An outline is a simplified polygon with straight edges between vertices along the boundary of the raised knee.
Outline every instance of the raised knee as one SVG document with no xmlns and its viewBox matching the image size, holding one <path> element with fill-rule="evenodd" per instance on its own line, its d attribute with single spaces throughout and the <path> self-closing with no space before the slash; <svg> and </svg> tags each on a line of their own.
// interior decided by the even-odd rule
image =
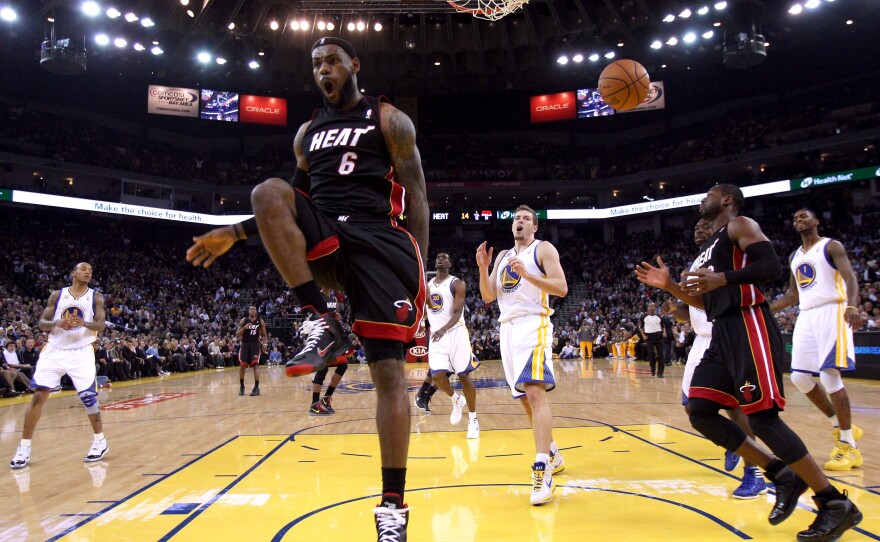
<svg viewBox="0 0 880 542">
<path fill-rule="evenodd" d="M 259 184 L 253 188 L 251 195 L 251 203 L 254 210 L 267 208 L 280 203 L 291 201 L 295 197 L 293 191 L 288 182 L 280 178 L 274 177 Z"/>
</svg>

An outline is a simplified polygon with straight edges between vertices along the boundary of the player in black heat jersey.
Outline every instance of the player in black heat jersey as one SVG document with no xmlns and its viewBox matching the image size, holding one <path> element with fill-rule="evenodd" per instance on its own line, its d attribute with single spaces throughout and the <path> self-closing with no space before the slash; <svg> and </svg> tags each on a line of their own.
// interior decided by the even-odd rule
<svg viewBox="0 0 880 542">
<path fill-rule="evenodd" d="M 262 350 L 267 341 L 266 323 L 261 319 L 255 306 L 250 306 L 248 316 L 240 321 L 236 336 L 240 342 L 239 354 L 240 372 L 240 386 L 239 395 L 244 395 L 245 388 L 244 383 L 247 368 L 252 366 L 254 373 L 254 387 L 250 396 L 260 396 L 259 381 L 259 363 Z"/>
<path fill-rule="evenodd" d="M 285 368 L 290 377 L 318 371 L 350 347 L 336 318 L 322 299 L 319 286 L 345 291 L 349 297 L 354 321 L 352 328 L 362 342 L 377 394 L 377 424 L 382 460 L 383 497 L 374 512 L 379 540 L 405 540 L 409 512 L 403 500 L 409 439 L 410 407 L 404 370 L 404 344 L 412 340 L 422 318 L 426 291 L 423 264 L 428 248 L 428 208 L 423 174 L 412 121 L 402 112 L 383 99 L 362 96 L 356 83 L 361 64 L 351 43 L 335 37 L 320 38 L 312 47 L 312 73 L 326 103 L 298 130 L 293 144 L 298 166 L 291 184 L 275 177 L 255 187 L 251 199 L 256 218 L 196 237 L 186 256 L 194 265 L 210 265 L 237 241 L 258 233 L 278 270 L 305 309 L 316 316 L 307 322 L 305 347 Z M 397 222 L 405 209 L 407 218 L 406 230 Z"/>
<path fill-rule="evenodd" d="M 782 522 L 796 509 L 798 497 L 809 487 L 814 491 L 818 516 L 810 527 L 796 536 L 800 542 L 833 540 L 862 520 L 862 514 L 847 496 L 832 486 L 801 440 L 778 415 L 785 405 L 779 364 L 783 353 L 780 333 L 759 285 L 779 278 L 782 274 L 782 265 L 770 242 L 755 221 L 738 214 L 744 203 L 743 192 L 735 185 L 721 184 L 710 189 L 700 205 L 701 218 L 712 221 L 714 234 L 702 245 L 696 271 L 683 273 L 683 284 L 675 284 L 659 257 L 657 268 L 644 261 L 636 268 L 636 276 L 641 282 L 665 289 L 689 305 L 704 309 L 713 325 L 711 343 L 693 377 L 688 395 L 691 425 L 709 440 L 761 467 L 776 486 L 776 501 L 768 519 L 773 526 Z M 747 414 L 753 431 L 772 451 L 775 456 L 760 447 L 733 422 L 719 414 L 720 408 L 731 409 L 738 406 Z"/>
</svg>

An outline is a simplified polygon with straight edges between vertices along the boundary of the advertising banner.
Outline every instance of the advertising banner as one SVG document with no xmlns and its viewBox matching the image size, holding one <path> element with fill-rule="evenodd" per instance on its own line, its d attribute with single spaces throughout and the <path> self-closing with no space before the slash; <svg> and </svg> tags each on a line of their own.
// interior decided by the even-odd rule
<svg viewBox="0 0 880 542">
<path fill-rule="evenodd" d="M 184 88 L 149 85 L 148 90 L 148 113 L 165 115 L 191 117 L 198 117 L 199 105 L 199 93 L 197 89 Z"/>
<path fill-rule="evenodd" d="M 266 124 L 283 126 L 287 126 L 287 100 L 282 98 L 248 95 L 241 95 L 240 104 L 240 121 L 249 123 Z"/>
<path fill-rule="evenodd" d="M 652 80 L 648 94 L 639 106 L 627 111 L 619 111 L 619 113 L 624 113 L 660 109 L 665 109 L 665 92 L 664 83 L 661 81 L 653 82 Z"/>
<path fill-rule="evenodd" d="M 880 333 L 874 332 L 854 332 L 854 340 L 856 369 L 852 371 L 842 371 L 840 376 L 847 377 L 880 380 Z M 784 352 L 780 368 L 782 370 L 788 372 L 791 366 L 792 334 L 782 333 Z"/>
<path fill-rule="evenodd" d="M 791 180 L 791 190 L 797 190 L 833 184 L 869 179 L 876 177 L 880 177 L 880 167 L 874 166 L 847 171 L 821 175 L 817 175 L 801 178 L 796 178 Z"/>
<path fill-rule="evenodd" d="M 538 123 L 572 119 L 576 118 L 577 111 L 575 99 L 577 95 L 573 92 L 565 92 L 556 94 L 533 96 L 530 99 L 530 113 L 531 123 Z"/>
</svg>

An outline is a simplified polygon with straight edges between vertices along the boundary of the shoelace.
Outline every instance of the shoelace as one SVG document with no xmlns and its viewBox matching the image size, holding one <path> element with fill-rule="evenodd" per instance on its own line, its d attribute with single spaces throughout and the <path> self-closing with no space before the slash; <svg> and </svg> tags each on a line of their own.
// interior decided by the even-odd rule
<svg viewBox="0 0 880 542">
<path fill-rule="evenodd" d="M 315 348 L 320 337 L 323 332 L 329 328 L 323 318 L 313 320 L 308 320 L 302 324 L 302 331 L 308 334 L 303 351 L 304 352 Z"/>
<path fill-rule="evenodd" d="M 376 516 L 379 540 L 383 542 L 394 542 L 399 540 L 398 526 L 406 525 L 405 510 L 393 509 L 382 506 L 378 506 L 374 511 Z"/>
</svg>

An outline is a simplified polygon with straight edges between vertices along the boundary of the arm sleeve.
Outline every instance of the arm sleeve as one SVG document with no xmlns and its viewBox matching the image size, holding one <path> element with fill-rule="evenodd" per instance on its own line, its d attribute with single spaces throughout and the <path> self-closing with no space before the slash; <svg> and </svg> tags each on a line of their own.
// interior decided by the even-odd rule
<svg viewBox="0 0 880 542">
<path fill-rule="evenodd" d="M 745 252 L 748 264 L 741 269 L 724 272 L 725 278 L 728 284 L 757 284 L 769 282 L 782 277 L 783 267 L 770 241 L 761 241 L 748 246 Z"/>
</svg>

